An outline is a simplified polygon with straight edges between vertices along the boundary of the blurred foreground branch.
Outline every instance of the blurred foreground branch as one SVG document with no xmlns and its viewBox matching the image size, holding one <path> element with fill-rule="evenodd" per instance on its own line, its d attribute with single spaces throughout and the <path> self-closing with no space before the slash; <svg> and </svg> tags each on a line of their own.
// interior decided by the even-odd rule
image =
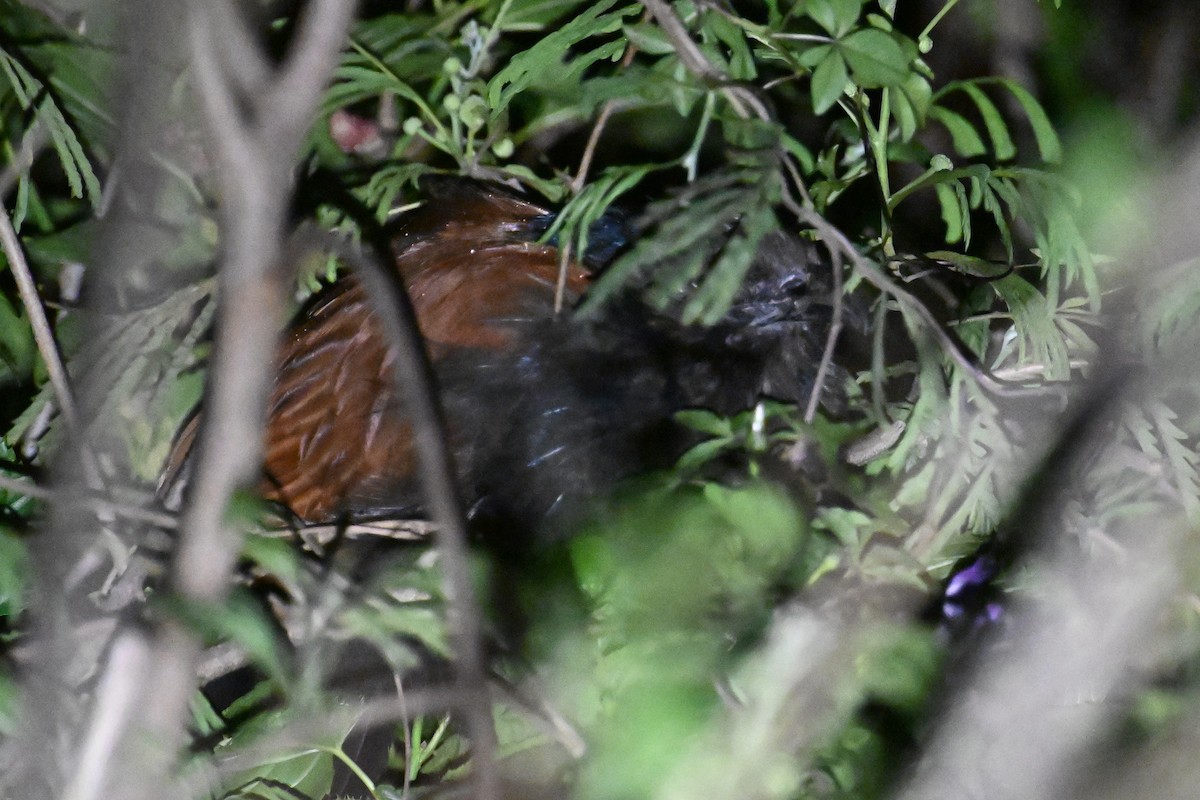
<svg viewBox="0 0 1200 800">
<path fill-rule="evenodd" d="M 276 333 L 282 322 L 285 280 L 279 267 L 293 162 L 354 15 L 354 3 L 326 0 L 307 8 L 280 70 L 262 87 L 246 87 L 236 66 L 243 60 L 222 58 L 224 46 L 252 46 L 235 13 L 224 2 L 188 4 L 189 45 L 196 85 L 217 158 L 223 202 L 224 259 L 220 269 L 220 310 L 196 467 L 168 586 L 181 601 L 200 607 L 221 602 L 228 593 L 232 571 L 241 549 L 241 534 L 229 511 L 235 492 L 256 482 L 261 456 L 262 427 Z M 197 634 L 178 621 L 166 621 L 155 636 L 146 683 L 147 709 L 130 741 L 141 754 L 124 775 L 122 797 L 156 797 L 175 760 L 175 748 L 182 744 L 183 722 L 195 683 L 195 667 L 201 645 Z M 136 742 L 148 735 L 154 749 Z"/>
<path fill-rule="evenodd" d="M 1193 390 L 1199 370 L 1194 341 L 1185 342 L 1132 370 L 1126 360 L 1139 346 L 1119 324 L 1112 324 L 1109 344 L 1092 385 L 1091 417 L 1075 430 L 1064 432 L 1067 464 L 1055 464 L 1053 488 L 1041 498 L 1040 509 L 1018 509 L 1013 524 L 1030 528 L 1021 534 L 1044 542 L 1029 565 L 1037 587 L 1014 612 L 1008 634 L 978 654 L 976 669 L 967 677 L 940 721 L 919 769 L 898 797 L 906 799 L 980 797 L 1029 799 L 1096 796 L 1103 783 L 1093 774 L 1131 699 L 1147 688 L 1145 669 L 1161 635 L 1164 613 L 1177 603 L 1186 565 L 1195 560 L 1194 519 L 1144 503 L 1137 514 L 1108 520 L 1084 519 L 1065 529 L 1049 511 L 1065 507 L 1082 488 L 1067 486 L 1062 479 L 1079 474 L 1082 461 L 1095 458 L 1119 429 L 1117 416 L 1160 401 L 1183 382 Z M 1200 252 L 1200 237 L 1188 220 L 1200 197 L 1200 140 L 1196 140 L 1182 168 L 1163 181 L 1152 195 L 1160 198 L 1147 240 L 1137 241 L 1124 256 L 1130 266 L 1124 279 L 1159 287 L 1148 291 L 1172 291 L 1173 281 L 1143 281 L 1147 266 L 1161 270 Z M 1191 796 L 1197 779 L 1194 762 L 1178 762 L 1165 771 L 1141 750 L 1139 764 L 1120 767 L 1122 788 L 1105 795 L 1146 797 Z M 1105 309 L 1111 320 L 1128 311 L 1118 301 Z M 1081 553 L 1080 542 L 1101 543 Z M 1163 485 L 1164 496 L 1175 492 Z"/>
<path fill-rule="evenodd" d="M 251 47 L 252 38 L 232 6 L 224 2 L 187 3 L 186 29 L 195 86 L 212 139 L 221 189 L 224 256 L 220 272 L 220 316 L 207 401 L 208 407 L 189 503 L 185 508 L 165 596 L 172 596 L 199 613 L 224 601 L 242 542 L 237 520 L 228 513 L 237 490 L 254 484 L 260 463 L 261 424 L 275 337 L 281 321 L 286 281 L 280 268 L 283 235 L 295 158 L 354 15 L 354 3 L 326 0 L 310 4 L 281 67 L 261 85 L 247 85 L 237 67 L 246 60 L 226 57 L 225 47 Z M 159 796 L 168 784 L 182 745 L 200 647 L 199 633 L 168 617 L 148 636 L 134 627 L 119 635 L 110 650 L 86 731 L 79 735 L 78 756 L 39 765 L 45 775 L 34 780 L 57 794 L 55 771 L 70 770 L 62 795 L 77 799 L 107 796 L 146 798 Z M 114 94 L 124 98 L 122 147 L 136 168 L 140 153 L 155 151 L 170 85 L 177 77 L 185 27 L 177 9 L 139 3 L 123 12 L 138 18 L 126 45 L 125 85 Z M 83 540 L 80 527 L 88 525 L 86 514 L 57 509 L 52 542 L 69 535 Z M 111 215 L 107 234 L 110 245 L 132 235 L 120 213 Z M 70 548 L 60 543 L 38 555 L 49 565 Z M 51 727 L 42 740 L 30 736 L 31 752 L 57 737 Z M 52 652 L 70 641 L 59 636 L 44 643 Z M 124 188 L 140 185 L 127 167 Z M 50 576 L 42 591 L 53 594 L 55 579 Z M 51 708 L 36 711 L 50 718 L 47 727 L 55 725 Z M 81 406 L 99 407 L 99 398 L 86 398 Z"/>
</svg>

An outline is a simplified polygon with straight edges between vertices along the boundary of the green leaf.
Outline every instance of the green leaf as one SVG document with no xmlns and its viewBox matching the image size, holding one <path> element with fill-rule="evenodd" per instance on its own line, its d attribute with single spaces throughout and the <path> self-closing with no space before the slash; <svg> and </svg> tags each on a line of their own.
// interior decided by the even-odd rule
<svg viewBox="0 0 1200 800">
<path fill-rule="evenodd" d="M 249 594 L 247 589 L 235 593 L 223 604 L 186 603 L 176 598 L 160 598 L 163 607 L 204 635 L 214 639 L 229 639 L 240 645 L 253 663 L 261 668 L 281 685 L 286 684 L 287 668 L 284 652 L 277 638 L 277 625 L 260 603 Z"/>
<path fill-rule="evenodd" d="M 21 106 L 26 110 L 33 109 L 36 117 L 44 126 L 63 169 L 73 197 L 86 198 L 95 209 L 100 206 L 100 190 L 99 181 L 78 137 L 66 119 L 53 94 L 29 69 L 10 53 L 0 50 L 0 67 L 8 79 Z"/>
<path fill-rule="evenodd" d="M 590 5 L 588 9 L 557 30 L 540 39 L 536 44 L 513 57 L 505 67 L 488 82 L 487 97 L 493 120 L 498 119 L 515 96 L 525 90 L 537 80 L 563 70 L 565 58 L 579 42 L 590 37 L 612 33 L 622 28 L 624 18 L 638 12 L 635 6 L 627 6 L 606 14 L 617 0 L 603 0 Z M 615 41 L 592 50 L 589 54 L 571 59 L 571 69 L 580 69 L 596 61 L 623 52 L 623 42 Z"/>
<path fill-rule="evenodd" d="M 943 221 L 946 226 L 945 242 L 952 244 L 961 241 L 963 237 L 964 222 L 960 210 L 960 206 L 956 198 L 954 188 L 944 183 L 939 183 L 934 186 L 939 202 Z"/>
<path fill-rule="evenodd" d="M 597 222 L 620 197 L 635 187 L 650 173 L 652 168 L 648 166 L 637 165 L 608 168 L 594 181 L 582 189 L 555 218 L 553 223 L 543 236 L 542 241 L 558 240 L 572 242 L 575 253 L 587 253 L 589 229 Z"/>
<path fill-rule="evenodd" d="M 814 171 L 815 167 L 815 160 L 811 150 L 791 135 L 785 132 L 781 137 L 781 143 L 786 151 L 794 157 L 799 163 L 802 172 L 807 173 Z"/>
<path fill-rule="evenodd" d="M 14 626 L 14 618 L 24 609 L 24 599 L 29 572 L 28 556 L 24 542 L 7 529 L 0 529 L 0 619 L 7 618 L 6 626 L 10 627 Z"/>
<path fill-rule="evenodd" d="M 900 127 L 902 141 L 910 141 L 919 129 L 924 126 L 926 117 L 929 111 L 932 89 L 928 81 L 921 75 L 911 72 L 900 87 L 891 87 L 887 89 L 892 101 L 893 112 L 897 117 Z"/>
<path fill-rule="evenodd" d="M 886 91 L 889 97 L 891 110 L 899 128 L 901 142 L 909 142 L 915 134 L 919 126 L 916 112 L 906 96 L 895 87 L 889 87 Z"/>
<path fill-rule="evenodd" d="M 962 239 L 964 248 L 969 248 L 971 243 L 972 233 L 972 220 L 970 203 L 963 185 L 960 181 L 952 185 L 959 204 L 959 211 L 962 221 Z"/>
<path fill-rule="evenodd" d="M 799 510 L 780 490 L 766 484 L 757 483 L 742 487 L 732 488 L 708 482 L 703 488 L 704 498 L 721 514 L 731 527 L 745 535 L 745 542 L 755 561 L 774 561 L 788 552 L 806 526 Z"/>
<path fill-rule="evenodd" d="M 733 429 L 730 419 L 705 409 L 690 409 L 677 412 L 674 416 L 675 420 L 681 424 L 696 431 L 719 437 L 728 437 L 733 435 Z"/>
<path fill-rule="evenodd" d="M 660 56 L 675 53 L 674 45 L 660 27 L 649 22 L 642 22 L 635 25 L 626 25 L 622 29 L 628 40 L 641 51 L 649 55 Z"/>
<path fill-rule="evenodd" d="M 1170 469 L 1169 475 L 1175 483 L 1179 499 L 1186 512 L 1194 519 L 1200 512 L 1200 457 L 1191 445 L 1190 436 L 1176 424 L 1178 416 L 1176 412 L 1160 401 L 1151 402 L 1148 411 L 1153 421 Z"/>
<path fill-rule="evenodd" d="M 591 287 L 583 304 L 577 312 L 583 316 L 593 313 L 610 297 L 644 271 L 685 255 L 689 260 L 704 259 L 709 249 L 702 243 L 733 220 L 737 212 L 737 192 L 725 190 L 695 199 L 686 208 L 668 216 L 658 230 L 639 238 L 632 249 L 611 265 Z M 660 273 L 659 284 L 670 277 Z"/>
<path fill-rule="evenodd" d="M 991 214 L 1005 248 L 1006 258 L 1010 263 L 1013 259 L 1013 245 L 1010 227 L 1004 213 L 1004 208 L 995 188 L 995 186 L 1004 184 L 1004 180 L 992 176 L 982 183 L 982 208 Z"/>
<path fill-rule="evenodd" d="M 875 29 L 867 29 L 858 31 L 837 42 L 835 46 L 842 54 L 849 66 L 854 80 L 864 88 L 876 88 L 901 85 L 910 75 L 910 59 L 894 35 Z"/>
<path fill-rule="evenodd" d="M 998 262 L 948 250 L 938 250 L 925 253 L 927 258 L 967 275 L 981 278 L 990 279 L 1001 277 L 1011 271 L 1011 265 L 1005 262 Z"/>
<path fill-rule="evenodd" d="M 861 12 L 862 0 L 809 0 L 805 6 L 805 13 L 834 37 L 839 38 L 845 35 L 854 25 L 857 21 Z"/>
<path fill-rule="evenodd" d="M 204 737 L 210 737 L 224 732 L 226 728 L 225 721 L 205 695 L 198 691 L 193 694 L 190 705 L 191 726 Z"/>
<path fill-rule="evenodd" d="M 31 379 L 36 353 L 32 330 L 28 321 L 12 304 L 7 297 L 0 295 L 0 359 L 11 373 L 8 377 L 21 381 Z"/>
<path fill-rule="evenodd" d="M 710 462 L 734 446 L 733 440 L 728 438 L 717 438 L 708 440 L 700 443 L 687 450 L 676 462 L 674 469 L 681 473 L 689 473 Z"/>
<path fill-rule="evenodd" d="M 814 46 L 810 43 L 806 43 L 807 46 L 794 55 L 796 65 L 811 71 L 820 61 L 824 59 L 828 50 L 833 47 L 833 43 L 825 44 L 818 44 Z"/>
<path fill-rule="evenodd" d="M 964 179 L 970 179 L 975 181 L 984 180 L 991 174 L 989 169 L 984 165 L 974 165 L 967 167 L 955 169 L 945 169 L 941 160 L 935 157 L 930 168 L 920 176 L 894 193 L 888 203 L 889 210 L 893 210 L 907 197 L 922 189 L 941 184 L 956 183 Z"/>
<path fill-rule="evenodd" d="M 380 652 L 398 669 L 418 666 L 420 656 L 414 655 L 412 644 L 419 641 L 421 647 L 440 656 L 450 657 L 451 651 L 446 632 L 443 610 L 434 603 L 391 602 L 377 607 L 353 609 L 344 614 L 342 622 L 347 632 L 373 643 Z"/>
<path fill-rule="evenodd" d="M 993 151 L 997 160 L 1004 161 L 1014 158 L 1016 154 L 1016 148 L 1012 140 L 1003 117 L 995 105 L 979 87 L 975 82 L 963 82 L 956 85 L 973 100 L 980 113 L 993 145 Z"/>
<path fill-rule="evenodd" d="M 1043 107 L 1025 88 L 1006 78 L 992 78 L 985 81 L 995 83 L 1007 89 L 1022 107 L 1033 130 L 1042 159 L 1049 163 L 1059 163 L 1062 158 L 1062 149 L 1060 140 Z"/>
<path fill-rule="evenodd" d="M 300 552 L 292 543 L 277 536 L 268 536 L 256 533 L 250 533 L 243 542 L 242 558 L 262 568 L 263 572 L 282 582 L 286 586 L 295 586 L 301 578 Z"/>
<path fill-rule="evenodd" d="M 350 104 L 377 97 L 381 94 L 390 92 L 413 103 L 420 111 L 427 122 L 437 124 L 438 117 L 425 100 L 424 95 L 416 90 L 382 62 L 376 62 L 371 66 L 344 65 L 335 70 L 334 77 L 337 82 L 326 93 L 323 104 L 324 113 Z"/>
<path fill-rule="evenodd" d="M 814 528 L 829 531 L 846 547 L 856 554 L 874 529 L 874 520 L 860 511 L 846 508 L 829 507 L 821 509 L 819 514 L 813 523 Z"/>
<path fill-rule="evenodd" d="M 918 713 L 929 696 L 929 691 L 938 675 L 941 660 L 939 646 L 932 632 L 923 628 L 906 628 L 893 630 L 882 630 L 876 633 L 869 652 L 863 659 L 859 678 L 870 695 L 892 706 L 913 714 Z"/>
<path fill-rule="evenodd" d="M 843 94 L 849 79 L 846 64 L 839 52 L 831 46 L 826 56 L 817 65 L 812 74 L 812 98 L 814 112 L 819 115 L 831 108 Z"/>
<path fill-rule="evenodd" d="M 582 0 L 518 0 L 509 6 L 503 18 L 501 28 L 505 30 L 527 30 L 531 27 L 542 28 L 559 19 L 565 14 L 585 4 Z"/>
<path fill-rule="evenodd" d="M 951 135 L 952 143 L 956 151 L 967 159 L 984 155 L 987 151 L 986 145 L 971 123 L 963 116 L 942 106 L 934 105 L 929 112 L 930 117 L 943 125 Z"/>
<path fill-rule="evenodd" d="M 714 325 L 727 311 L 758 251 L 759 245 L 766 234 L 778 227 L 778 223 L 770 206 L 760 206 L 749 211 L 742 219 L 735 234 L 729 239 L 705 280 L 685 305 L 682 314 L 682 321 L 686 324 L 698 322 L 704 325 Z"/>
<path fill-rule="evenodd" d="M 1057 381 L 1070 379 L 1069 352 L 1068 345 L 1061 332 L 1054 323 L 1054 309 L 1039 290 L 1019 275 L 1010 275 L 989 284 L 1009 309 L 1017 336 L 1017 364 L 1038 364 L 1047 380 Z"/>
<path fill-rule="evenodd" d="M 757 78 L 757 69 L 754 57 L 746 40 L 746 35 L 742 28 L 723 13 L 711 12 L 705 15 L 705 30 L 710 32 L 729 50 L 729 75 L 733 80 L 744 81 L 751 81 Z"/>
<path fill-rule="evenodd" d="M 309 798 L 315 800 L 326 796 L 332 784 L 334 752 L 341 752 L 340 747 L 353 728 L 352 718 L 348 716 L 349 721 L 323 733 L 321 740 L 294 746 L 292 750 L 264 760 L 240 773 L 232 782 L 237 788 L 225 797 L 229 799 L 242 798 L 258 800 L 277 797 L 286 800 Z M 286 730 L 293 721 L 287 711 L 272 711 L 257 716 L 235 734 L 227 744 L 232 747 L 256 743 Z"/>
</svg>

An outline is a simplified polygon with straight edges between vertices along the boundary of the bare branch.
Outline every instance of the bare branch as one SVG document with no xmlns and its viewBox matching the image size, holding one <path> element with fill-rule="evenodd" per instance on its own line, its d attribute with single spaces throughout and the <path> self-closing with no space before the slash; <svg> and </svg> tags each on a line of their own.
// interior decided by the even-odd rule
<svg viewBox="0 0 1200 800">
<path fill-rule="evenodd" d="M 112 647 L 97 695 L 92 721 L 80 752 L 78 764 L 63 795 L 64 800 L 93 800 L 102 796 L 108 782 L 107 775 L 121 740 L 140 708 L 141 696 L 140 676 L 144 674 L 149 653 L 148 643 L 142 634 L 130 631 L 117 638 Z"/>
<path fill-rule="evenodd" d="M 275 337 L 282 321 L 284 285 L 279 268 L 292 162 L 352 18 L 355 4 L 341 0 L 318 0 L 308 7 L 294 52 L 267 98 L 237 96 L 241 81 L 229 72 L 238 65 L 220 59 L 221 41 L 250 39 L 235 16 L 196 0 L 189 4 L 190 41 L 197 86 L 220 161 L 224 258 L 220 273 L 219 316 L 203 424 L 198 441 L 198 458 L 167 588 L 185 602 L 202 605 L 222 602 L 228 591 L 229 579 L 241 547 L 240 532 L 226 514 L 235 492 L 256 479 L 261 458 L 262 427 Z M 141 693 L 145 712 L 126 738 L 127 769 L 113 771 L 118 785 L 111 795 L 137 799 L 157 797 L 175 764 L 200 652 L 199 638 L 179 621 L 167 619 L 156 630 Z"/>
<path fill-rule="evenodd" d="M 706 83 L 716 85 L 737 114 L 744 119 L 753 115 L 763 120 L 771 120 L 773 116 L 758 96 L 744 87 L 730 85 L 728 76 L 711 64 L 690 36 L 685 26 L 666 0 L 644 0 L 643 4 L 649 10 L 672 43 L 680 61 L 688 71 Z"/>
<path fill-rule="evenodd" d="M 0 243 L 7 259 L 29 318 L 36 344 L 46 366 L 48 375 L 64 418 L 73 433 L 80 434 L 82 430 L 76 404 L 65 367 L 31 273 L 10 218 L 6 211 L 0 214 Z"/>
<path fill-rule="evenodd" d="M 272 79 L 272 67 L 250 32 L 231 0 L 209 0 L 209 7 L 214 20 L 220 20 L 217 24 L 223 35 L 216 44 L 219 49 L 215 51 L 230 65 L 226 71 L 229 78 L 245 96 L 253 97 L 265 89 Z M 243 5 L 241 9 L 244 13 L 248 9 Z"/>
<path fill-rule="evenodd" d="M 49 135 L 39 119 L 34 122 L 27 131 L 13 160 L 0 174 L 0 198 L 5 197 L 23 173 L 29 169 L 39 154 L 49 141 Z"/>
<path fill-rule="evenodd" d="M 1061 391 L 1055 387 L 1040 386 L 1026 387 L 1002 383 L 972 361 L 940 323 L 926 305 L 858 251 L 843 233 L 814 211 L 800 205 L 784 191 L 783 203 L 798 219 L 814 228 L 832 252 L 840 252 L 866 280 L 877 288 L 894 296 L 919 316 L 950 358 L 984 390 L 996 397 L 1011 397 L 1052 394 Z"/>
<path fill-rule="evenodd" d="M 574 177 L 571 181 L 569 187 L 572 194 L 578 194 L 585 184 L 595 152 L 608 120 L 617 107 L 618 103 L 617 99 L 609 99 L 603 106 L 591 131 L 580 160 L 579 166 Z M 622 68 L 628 68 L 639 50 L 631 41 L 626 47 L 621 63 Z M 556 308 L 561 304 L 560 297 L 556 293 Z"/>
<path fill-rule="evenodd" d="M 430 363 L 420 334 L 412 302 L 393 269 L 370 258 L 333 236 L 327 236 L 338 254 L 354 268 L 366 289 L 388 341 L 396 346 L 397 365 L 393 375 L 410 417 L 418 451 L 421 481 L 437 528 L 436 539 L 440 552 L 445 592 L 448 603 L 448 624 L 457 652 L 456 672 L 472 746 L 472 764 L 479 800 L 494 800 L 500 797 L 499 781 L 494 762 L 496 746 L 480 609 L 474 590 L 466 531 L 465 507 L 457 488 L 457 474 L 448 445 L 447 430 Z"/>
<path fill-rule="evenodd" d="M 804 421 L 809 424 L 813 421 L 834 355 L 834 351 L 843 325 L 843 261 L 840 253 L 835 252 L 831 258 L 831 273 L 833 278 L 832 297 L 832 317 L 821 359 L 814 380 L 814 384 L 804 414 Z"/>
<path fill-rule="evenodd" d="M 724 81 L 726 76 L 710 64 L 700 49 L 691 38 L 685 26 L 666 0 L 643 0 L 643 3 L 653 16 L 672 43 L 681 62 L 687 70 L 700 79 L 713 83 Z"/>
<path fill-rule="evenodd" d="M 99 494 L 90 494 L 83 496 L 72 496 L 57 492 L 53 489 L 30 481 L 16 479 L 0 475 L 0 489 L 45 501 L 77 505 L 88 509 L 98 514 L 121 517 L 131 521 L 143 522 L 167 529 L 175 529 L 179 523 L 176 517 L 170 514 L 120 502 Z"/>
<path fill-rule="evenodd" d="M 264 127 L 270 127 L 262 132 L 266 140 L 288 141 L 302 136 L 310 123 L 312 111 L 307 105 L 299 105 L 295 101 L 325 84 L 332 70 L 355 11 L 356 3 L 348 0 L 313 3 L 300 21 L 299 30 L 284 61 L 281 74 L 262 102 L 262 120 Z"/>
<path fill-rule="evenodd" d="M 1069 520 L 1059 511 L 1087 489 L 1073 489 L 1061 476 L 1077 475 L 1094 456 L 1099 443 L 1122 434 L 1115 423 L 1129 403 L 1160 394 L 1165 376 L 1195 373 L 1196 359 L 1191 353 L 1185 358 L 1165 361 L 1143 380 L 1123 374 L 1102 376 L 1086 391 L 1061 440 L 1036 473 L 1050 478 L 1032 483 L 1014 505 L 1016 512 L 1006 524 L 1010 539 L 1045 542 L 1028 572 L 1036 583 L 1012 609 L 1003 640 L 981 651 L 932 734 L 921 764 L 896 797 L 934 800 L 978 794 L 971 786 L 988 787 L 987 796 L 999 799 L 1071 797 L 1070 787 L 1083 763 L 1078 756 L 1099 745 L 1126 711 L 1125 698 L 1144 677 L 1137 654 L 1153 651 L 1164 609 L 1172 607 L 1181 581 L 1180 557 L 1192 527 L 1181 513 L 1146 510 L 1135 516 Z M 1080 540 L 1098 537 L 1135 546 L 1080 548 Z M 1008 547 L 1022 544 L 1000 537 Z"/>
<path fill-rule="evenodd" d="M 236 101 L 218 58 L 220 42 L 224 36 L 213 30 L 217 24 L 237 25 L 231 16 L 218 17 L 215 12 L 208 12 L 200 5 L 193 3 L 189 5 L 189 40 L 196 91 L 204 107 L 204 117 L 212 132 L 211 141 L 223 168 L 229 174 L 252 175 L 255 168 L 255 148 L 249 132 L 244 129 Z"/>
</svg>

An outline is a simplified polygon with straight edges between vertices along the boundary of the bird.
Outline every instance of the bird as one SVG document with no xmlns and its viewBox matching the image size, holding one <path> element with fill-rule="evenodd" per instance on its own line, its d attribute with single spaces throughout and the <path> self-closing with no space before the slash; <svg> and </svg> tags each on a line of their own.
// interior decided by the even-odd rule
<svg viewBox="0 0 1200 800">
<path fill-rule="evenodd" d="M 588 251 L 567 263 L 560 314 L 556 302 L 563 253 L 549 235 L 555 212 L 499 186 L 460 179 L 424 182 L 425 203 L 401 216 L 392 238 L 397 274 L 407 289 L 434 372 L 473 536 L 488 548 L 495 633 L 516 653 L 529 612 L 515 587 L 538 568 L 537 554 L 567 540 L 595 503 L 630 476 L 669 466 L 695 439 L 674 420 L 675 411 L 698 406 L 731 415 L 765 396 L 798 402 L 808 398 L 829 324 L 829 268 L 806 242 L 781 233 L 767 236 L 726 316 L 714 326 L 685 325 L 671 312 L 647 303 L 634 285 L 589 315 L 571 314 L 605 268 L 635 233 L 622 212 L 608 213 L 590 228 Z M 348 272 L 318 292 L 299 312 L 279 340 L 265 418 L 261 496 L 304 526 L 422 516 L 413 434 L 394 381 L 397 358 L 360 280 Z M 202 412 L 198 409 L 178 434 L 159 487 L 163 495 L 184 492 Z M 363 730 L 354 759 L 370 774 L 383 770 L 394 727 Z M 379 564 L 374 550 L 354 562 L 368 572 Z M 353 785 L 350 776 L 338 775 L 336 786 Z M 391 668 L 380 671 L 390 686 Z"/>
<path fill-rule="evenodd" d="M 532 528 L 576 518 L 589 501 L 632 473 L 667 466 L 688 444 L 688 434 L 672 420 L 675 411 L 696 406 L 733 414 L 765 395 L 797 402 L 806 399 L 829 325 L 829 289 L 812 246 L 784 234 L 769 234 L 726 318 L 712 327 L 685 325 L 629 290 L 586 319 L 555 313 L 561 254 L 554 240 L 545 240 L 555 212 L 501 187 L 465 179 L 445 178 L 424 183 L 425 203 L 402 216 L 392 239 L 397 273 L 408 290 L 445 406 L 451 447 L 473 518 Z M 413 437 L 394 383 L 396 353 L 375 316 L 364 287 L 353 274 L 345 274 L 316 294 L 281 336 L 267 409 L 260 494 L 302 523 L 350 522 L 420 514 Z M 562 291 L 564 308 L 572 309 L 631 234 L 623 214 L 614 211 L 594 226 L 588 253 L 568 261 Z M 199 412 L 182 428 L 169 457 L 159 491 L 180 484 L 190 463 L 200 418 Z"/>
</svg>

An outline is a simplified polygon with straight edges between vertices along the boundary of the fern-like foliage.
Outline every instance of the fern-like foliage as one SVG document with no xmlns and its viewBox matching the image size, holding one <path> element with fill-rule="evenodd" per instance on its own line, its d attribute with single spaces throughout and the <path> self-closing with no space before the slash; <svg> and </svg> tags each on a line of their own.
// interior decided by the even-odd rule
<svg viewBox="0 0 1200 800">
<path fill-rule="evenodd" d="M 1072 482 L 1078 495 L 1048 515 L 1083 552 L 1117 546 L 1101 530 L 1167 509 L 1194 523 L 1200 513 L 1200 420 L 1192 370 L 1200 297 L 1187 264 L 1132 293 L 1090 248 L 1077 214 L 1081 199 L 1058 168 L 1067 150 L 1033 90 L 1005 77 L 936 75 L 930 55 L 944 15 L 964 13 L 949 0 L 918 31 L 899 0 L 632 3 L 619 0 L 441 0 L 431 3 L 369 4 L 340 58 L 297 169 L 298 213 L 357 237 L 364 209 L 383 228 L 420 198 L 420 177 L 442 171 L 503 183 L 560 210 L 545 237 L 576 256 L 588 252 L 592 226 L 614 207 L 636 217 L 640 235 L 595 281 L 576 315 L 585 317 L 630 292 L 685 326 L 709 326 L 725 318 L 761 248 L 778 230 L 814 249 L 832 272 L 841 340 L 829 342 L 826 370 L 845 408 L 806 410 L 768 399 L 729 417 L 691 408 L 676 417 L 697 439 L 672 470 L 630 481 L 572 539 L 495 572 L 496 719 L 501 771 L 581 798 L 730 796 L 867 798 L 882 795 L 913 730 L 929 707 L 941 662 L 935 633 L 911 621 L 962 556 L 1011 533 L 1006 527 L 1032 482 Z M 212 775 L 210 797 L 323 797 L 361 757 L 352 750 L 364 689 L 338 695 L 336 661 L 366 648 L 384 685 L 368 687 L 380 705 L 394 702 L 390 771 L 360 782 L 374 798 L 460 791 L 473 754 L 441 692 L 454 665 L 437 552 L 421 541 L 391 542 L 354 561 L 359 534 L 420 539 L 412 530 L 304 530 L 287 539 L 261 528 L 263 509 L 251 501 L 228 515 L 249 530 L 241 574 L 253 587 L 219 608 L 163 608 L 213 641 L 236 645 L 257 681 L 225 708 L 196 694 L 190 769 Z M 107 486 L 153 485 L 178 426 L 198 402 L 217 299 L 209 278 L 157 293 L 110 316 L 107 335 L 79 342 L 78 313 L 55 280 L 94 258 L 90 238 L 115 170 L 107 142 L 115 102 L 104 89 L 114 53 L 64 19 L 0 0 L 0 120 L 6 164 L 39 135 L 48 144 L 31 168 L 20 169 L 7 212 L 20 231 L 76 386 L 86 387 L 94 422 L 85 433 Z M 0 280 L 0 473 L 15 481 L 40 472 L 66 435 L 23 307 Z M 216 258 L 207 159 L 152 154 L 173 189 L 145 200 L 148 226 L 174 242 L 137 265 L 152 275 L 204 274 Z M 1179 364 L 1104 409 L 1111 438 L 1048 468 L 1072 393 L 1112 359 L 1130 365 Z M 0 635 L 20 641 L 27 601 L 24 534 L 37 503 L 9 489 L 0 493 Z M 147 546 L 169 537 L 109 519 L 95 546 L 111 576 L 91 600 L 101 609 L 132 563 L 154 572 Z M 297 267 L 295 299 L 303 301 L 341 268 L 320 254 Z M 291 7 L 269 7 L 264 41 L 292 30 Z M 0 732 L 12 736 L 14 684 L 0 677 Z M 133 615 L 144 597 L 139 572 L 122 613 Z M 173 114 L 188 107 L 190 73 L 183 73 Z M 349 145 L 337 126 L 349 122 L 366 146 Z"/>
</svg>

